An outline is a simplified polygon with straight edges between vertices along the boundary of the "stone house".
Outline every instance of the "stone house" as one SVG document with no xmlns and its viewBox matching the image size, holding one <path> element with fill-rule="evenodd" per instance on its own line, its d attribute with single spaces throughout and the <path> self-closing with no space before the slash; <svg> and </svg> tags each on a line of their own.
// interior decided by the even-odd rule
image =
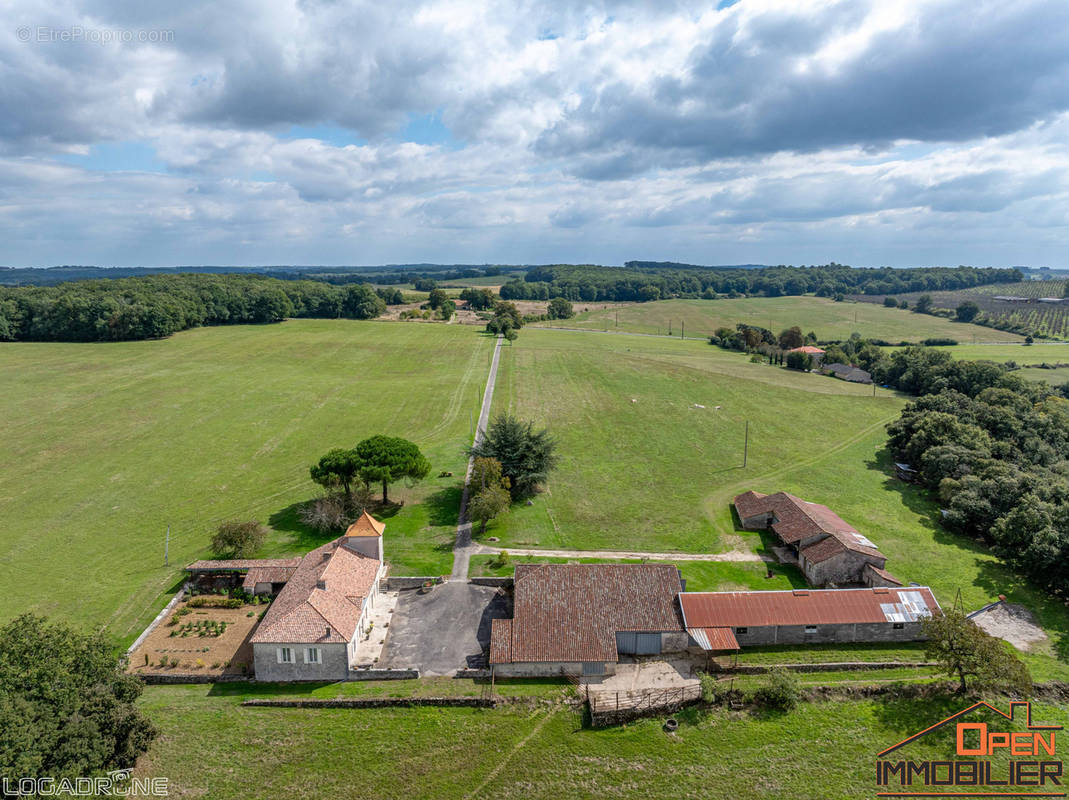
<svg viewBox="0 0 1069 800">
<path fill-rule="evenodd" d="M 495 676 L 521 676 L 580 675 L 588 677 L 613 674 L 622 656 L 660 654 L 686 651 L 689 642 L 679 611 L 678 598 L 683 588 L 678 570 L 673 565 L 551 564 L 515 566 L 513 618 L 492 620 L 489 662 Z"/>
<path fill-rule="evenodd" d="M 805 501 L 784 491 L 770 495 L 749 491 L 735 497 L 733 501 L 743 528 L 749 530 L 771 530 L 798 564 L 810 585 L 819 587 L 860 585 L 871 586 L 900 586 L 901 582 L 885 570 L 886 558 L 871 541 L 825 506 Z"/>
<path fill-rule="evenodd" d="M 689 636 L 702 649 L 713 652 L 727 652 L 754 645 L 903 641 L 923 640 L 922 620 L 939 612 L 939 606 L 929 587 L 876 588 L 734 592 L 696 592 L 680 594 L 681 611 Z"/>
</svg>

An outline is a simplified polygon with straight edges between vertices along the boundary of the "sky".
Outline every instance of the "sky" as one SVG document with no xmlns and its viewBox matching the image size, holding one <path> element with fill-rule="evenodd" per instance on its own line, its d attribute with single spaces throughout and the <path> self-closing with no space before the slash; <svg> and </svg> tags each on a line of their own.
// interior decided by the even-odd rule
<svg viewBox="0 0 1069 800">
<path fill-rule="evenodd" d="M 0 1 L 0 265 L 101 265 L 481 263 L 620 263 L 633 259 L 700 263 L 1034 266 L 1069 267 L 1069 4 L 1063 0 L 740 0 L 736 2 L 501 2 L 390 0 L 41 1 Z"/>
</svg>

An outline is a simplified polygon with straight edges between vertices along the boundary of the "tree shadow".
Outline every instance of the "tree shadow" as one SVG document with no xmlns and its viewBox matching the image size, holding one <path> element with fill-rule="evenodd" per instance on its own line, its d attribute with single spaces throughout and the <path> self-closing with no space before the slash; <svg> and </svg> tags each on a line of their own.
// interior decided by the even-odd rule
<svg viewBox="0 0 1069 800">
<path fill-rule="evenodd" d="M 292 549 L 306 552 L 336 538 L 341 532 L 325 532 L 317 531 L 300 520 L 300 510 L 306 505 L 308 501 L 301 501 L 290 505 L 270 515 L 267 522 L 276 531 L 290 534 L 287 546 Z"/>
<path fill-rule="evenodd" d="M 459 510 L 463 489 L 459 483 L 451 486 L 443 487 L 427 497 L 423 502 L 428 510 L 428 521 L 431 526 L 456 527 L 459 520 Z"/>
</svg>

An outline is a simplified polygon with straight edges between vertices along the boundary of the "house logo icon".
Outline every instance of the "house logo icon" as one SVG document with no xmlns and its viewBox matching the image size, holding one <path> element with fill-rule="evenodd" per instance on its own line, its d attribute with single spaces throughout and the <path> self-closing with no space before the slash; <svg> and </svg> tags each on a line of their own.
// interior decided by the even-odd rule
<svg viewBox="0 0 1069 800">
<path fill-rule="evenodd" d="M 1061 798 L 1068 797 L 1063 782 L 1064 764 L 1058 756 L 1058 739 L 1064 726 L 1034 723 L 1030 701 L 1011 701 L 1007 712 L 981 700 L 879 752 L 876 761 L 877 797 L 896 798 L 944 797 L 965 798 L 994 797 L 1028 797 Z M 934 736 L 953 737 L 955 760 L 913 760 L 903 757 L 903 749 L 923 738 Z M 965 719 L 975 712 L 983 713 L 987 721 Z"/>
</svg>

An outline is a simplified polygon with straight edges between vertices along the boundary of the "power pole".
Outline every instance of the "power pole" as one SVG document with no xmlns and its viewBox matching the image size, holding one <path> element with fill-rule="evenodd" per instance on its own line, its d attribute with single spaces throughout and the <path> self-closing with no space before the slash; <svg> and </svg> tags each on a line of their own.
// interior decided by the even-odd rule
<svg viewBox="0 0 1069 800">
<path fill-rule="evenodd" d="M 749 423 L 746 419 L 745 426 L 744 451 L 744 459 L 743 468 L 747 467 L 748 455 L 748 437 Z"/>
<path fill-rule="evenodd" d="M 615 326 L 617 329 L 619 324 L 618 315 L 618 307 L 615 311 Z"/>
<path fill-rule="evenodd" d="M 169 566 L 169 542 L 170 526 L 168 525 L 166 534 L 165 539 L 165 566 Z"/>
<path fill-rule="evenodd" d="M 668 335 L 672 337 L 672 322 L 670 319 L 668 329 Z"/>
<path fill-rule="evenodd" d="M 685 320 L 681 320 L 681 339 L 685 339 Z"/>
</svg>

